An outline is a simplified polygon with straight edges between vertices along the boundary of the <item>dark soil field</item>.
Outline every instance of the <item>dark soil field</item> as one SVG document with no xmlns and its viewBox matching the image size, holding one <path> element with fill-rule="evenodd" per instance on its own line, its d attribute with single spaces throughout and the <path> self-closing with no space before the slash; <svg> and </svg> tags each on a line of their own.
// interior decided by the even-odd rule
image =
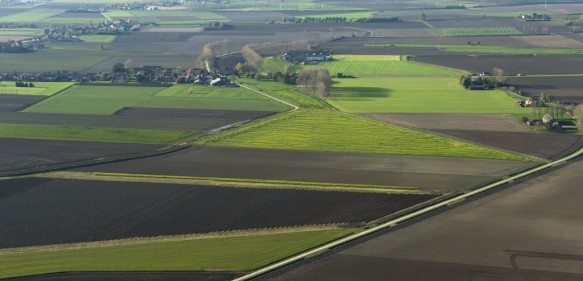
<svg viewBox="0 0 583 281">
<path fill-rule="evenodd" d="M 434 130 L 434 132 L 486 145 L 500 148 L 542 158 L 551 159 L 559 158 L 567 152 L 574 150 L 581 144 L 581 136 L 577 135 L 573 135 L 552 133 L 532 133 L 510 132 L 500 132 L 469 130 Z"/>
<path fill-rule="evenodd" d="M 107 156 L 119 155 L 147 151 L 158 148 L 160 146 L 153 145 L 131 144 L 122 144 L 110 143 L 43 140 L 21 139 L 0 138 L 0 153 L 1 157 L 0 164 L 0 171 L 9 171 L 14 170 L 67 162 L 84 160 Z"/>
<path fill-rule="evenodd" d="M 98 127 L 121 128 L 154 129 L 169 130 L 192 131 L 204 131 L 224 126 L 243 121 L 250 120 L 273 114 L 273 112 L 240 111 L 204 110 L 174 109 L 142 108 L 123 108 L 114 115 L 90 115 L 68 114 L 55 114 L 15 112 L 0 112 L 0 123 L 56 125 L 65 126 L 77 126 Z"/>
<path fill-rule="evenodd" d="M 583 65 L 583 56 L 463 56 L 459 56 L 419 56 L 415 58 L 416 61 L 467 70 L 476 73 L 480 73 L 486 71 L 491 71 L 492 68 L 498 67 L 504 70 L 509 75 L 523 73 L 527 75 L 542 74 L 579 74 L 583 72 L 581 65 Z"/>
<path fill-rule="evenodd" d="M 4 94 L 0 94 L 0 112 L 15 112 L 19 111 L 36 103 L 37 103 L 46 98 L 46 96 L 30 95 L 18 95 Z"/>
<path fill-rule="evenodd" d="M 508 82 L 523 91 L 523 95 L 538 98 L 543 91 L 547 96 L 551 95 L 561 102 L 566 104 L 573 103 L 577 104 L 583 102 L 583 77 L 578 76 L 568 77 L 530 77 L 511 77 Z M 583 64 L 583 59 L 579 61 Z M 583 68 L 578 71 L 583 72 Z"/>
<path fill-rule="evenodd" d="M 407 186 L 419 187 L 425 190 L 440 192 L 465 189 L 472 186 L 480 184 L 497 176 L 501 176 L 513 170 L 521 169 L 533 164 L 524 162 L 470 159 L 368 154 L 308 152 L 210 147 L 194 147 L 180 152 L 162 156 L 94 166 L 76 169 L 82 171 L 118 172 L 125 173 L 213 177 L 282 180 L 321 182 Z"/>
<path fill-rule="evenodd" d="M 535 133 L 523 124 L 519 123 L 513 116 L 501 114 L 390 114 L 366 114 L 367 117 L 382 121 L 394 123 L 413 128 L 420 129 L 477 143 L 546 159 L 554 159 L 572 150 L 582 142 L 581 137 L 577 135 L 550 133 Z M 460 120 L 465 120 L 464 127 L 460 126 Z"/>
<path fill-rule="evenodd" d="M 441 280 L 445 281 L 472 280 L 536 280 L 583 280 L 583 229 L 580 215 L 583 209 L 580 198 L 583 194 L 581 187 L 583 162 L 578 162 L 487 196 L 412 224 L 379 234 L 325 257 L 283 273 L 269 280 L 387 280 L 387 276 L 391 276 L 391 280 Z"/>
<path fill-rule="evenodd" d="M 373 220 L 433 198 L 438 195 L 360 193 L 301 190 L 229 188 L 190 185 L 71 180 L 35 178 L 0 180 L 0 248 L 4 248 L 140 237 L 187 234 L 246 229 L 340 223 L 359 223 Z"/>
</svg>

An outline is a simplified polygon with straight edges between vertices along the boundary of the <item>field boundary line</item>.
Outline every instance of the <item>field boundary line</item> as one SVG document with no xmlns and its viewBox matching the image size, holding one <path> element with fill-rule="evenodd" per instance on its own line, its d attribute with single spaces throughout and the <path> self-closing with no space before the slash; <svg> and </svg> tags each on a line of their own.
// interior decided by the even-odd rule
<svg viewBox="0 0 583 281">
<path fill-rule="evenodd" d="M 245 229 L 225 231 L 218 231 L 205 233 L 153 236 L 155 237 L 136 237 L 108 240 L 57 244 L 8 248 L 0 249 L 0 256 L 16 254 L 31 253 L 39 253 L 59 251 L 87 249 L 92 249 L 110 247 L 116 247 L 132 245 L 139 245 L 155 243 L 162 243 L 216 239 L 237 237 L 260 236 L 265 235 L 295 233 L 334 230 L 349 228 L 347 223 L 335 223 L 330 224 L 318 224 L 297 226 L 281 227 L 274 227 L 250 229 Z"/>
<path fill-rule="evenodd" d="M 401 223 L 429 213 L 441 208 L 457 204 L 467 199 L 498 187 L 526 177 L 547 169 L 560 166 L 577 157 L 583 155 L 583 146 L 569 155 L 555 161 L 535 167 L 514 175 L 506 177 L 491 183 L 469 192 L 458 195 L 446 200 L 438 202 L 434 204 L 386 222 L 382 224 L 364 231 L 331 242 L 296 255 L 259 269 L 240 277 L 233 279 L 233 281 L 243 281 L 251 279 L 280 268 L 312 256 L 318 255 L 333 248 L 347 243 L 379 231 L 396 226 Z"/>
<path fill-rule="evenodd" d="M 239 86 L 251 91 L 252 91 L 267 97 L 271 99 L 289 106 L 293 108 L 293 110 L 296 110 L 300 108 L 299 106 L 294 105 L 290 103 L 274 97 L 265 93 L 255 89 L 248 86 L 239 84 Z"/>
</svg>

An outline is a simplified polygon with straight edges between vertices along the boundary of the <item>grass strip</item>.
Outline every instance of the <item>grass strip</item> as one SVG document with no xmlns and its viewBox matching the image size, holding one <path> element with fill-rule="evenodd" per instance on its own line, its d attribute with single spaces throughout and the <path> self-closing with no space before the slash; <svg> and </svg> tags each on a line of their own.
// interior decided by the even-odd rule
<svg viewBox="0 0 583 281">
<path fill-rule="evenodd" d="M 157 175 L 145 174 L 114 173 L 106 172 L 93 172 L 92 176 L 120 177 L 141 178 L 171 179 L 188 180 L 215 181 L 220 182 L 250 183 L 291 186 L 320 187 L 343 188 L 372 189 L 395 190 L 420 190 L 416 187 L 400 186 L 386 186 L 380 185 L 358 184 L 329 183 L 321 182 L 292 181 L 282 180 L 253 179 L 235 178 L 206 177 L 190 176 Z"/>
<path fill-rule="evenodd" d="M 128 143 L 157 144 L 166 144 L 171 143 L 179 139 L 189 136 L 188 132 L 182 131 L 155 130 L 120 128 L 107 128 L 93 127 L 71 126 L 45 125 L 13 124 L 0 123 L 0 137 L 11 138 L 39 139 L 56 140 L 89 141 L 105 142 Z"/>
<path fill-rule="evenodd" d="M 106 245 L 101 247 L 57 250 L 39 247 L 37 251 L 9 252 L 0 255 L 0 263 L 3 267 L 0 271 L 0 278 L 6 278 L 50 273 L 54 272 L 89 271 L 190 271 L 213 270 L 251 270 L 350 234 L 354 233 L 357 229 L 333 229 L 331 230 L 318 230 L 281 233 L 271 233 L 249 234 L 229 237 L 176 239 L 169 241 L 142 243 L 123 245 Z"/>
</svg>

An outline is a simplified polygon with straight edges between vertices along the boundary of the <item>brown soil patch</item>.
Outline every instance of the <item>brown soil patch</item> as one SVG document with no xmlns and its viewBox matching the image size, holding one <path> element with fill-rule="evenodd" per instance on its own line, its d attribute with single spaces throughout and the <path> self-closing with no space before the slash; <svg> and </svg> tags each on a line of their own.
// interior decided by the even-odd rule
<svg viewBox="0 0 583 281">
<path fill-rule="evenodd" d="M 395 123 L 405 126 L 414 128 L 432 130 L 446 130 L 467 129 L 483 131 L 512 132 L 523 132 L 527 133 L 532 131 L 528 127 L 520 122 L 513 116 L 509 114 L 454 114 L 432 113 L 425 113 L 421 114 L 415 113 L 375 113 L 371 114 L 364 114 L 365 116 L 373 119 Z"/>
<path fill-rule="evenodd" d="M 572 39 L 559 35 L 539 35 L 537 36 L 515 36 L 514 38 L 537 47 L 546 48 L 583 48 L 583 42 Z"/>
<path fill-rule="evenodd" d="M 259 179 L 360 184 L 420 187 L 424 190 L 441 192 L 455 190 L 462 190 L 485 182 L 514 170 L 519 170 L 535 163 L 462 158 L 449 158 L 391 155 L 289 151 L 209 147 L 199 147 L 164 156 L 94 166 L 77 169 L 81 171 L 118 172 L 127 173 L 230 178 Z"/>
</svg>

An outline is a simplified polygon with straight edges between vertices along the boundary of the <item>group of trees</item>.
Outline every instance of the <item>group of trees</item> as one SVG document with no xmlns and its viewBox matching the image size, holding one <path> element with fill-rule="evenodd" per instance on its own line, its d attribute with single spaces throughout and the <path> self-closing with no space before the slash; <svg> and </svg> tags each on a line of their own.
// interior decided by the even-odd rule
<svg viewBox="0 0 583 281">
<path fill-rule="evenodd" d="M 354 22 L 367 23 L 373 23 L 392 22 L 397 22 L 401 21 L 399 17 L 367 17 L 365 18 L 359 18 L 353 21 L 356 21 Z"/>
<path fill-rule="evenodd" d="M 222 21 L 210 21 L 206 23 L 206 25 L 202 28 L 207 31 L 212 30 L 225 30 L 233 28 L 234 27 L 230 24 L 226 22 Z"/>
<path fill-rule="evenodd" d="M 325 97 L 329 95 L 332 83 L 331 77 L 327 69 L 319 68 L 315 68 L 313 69 L 307 69 L 299 72 L 296 80 L 297 86 L 301 89 L 321 97 Z"/>
<path fill-rule="evenodd" d="M 198 65 L 203 68 L 206 68 L 207 64 L 211 69 L 215 67 L 216 60 L 218 56 L 225 55 L 229 54 L 230 41 L 227 39 L 223 39 L 225 40 L 216 41 L 208 43 L 204 45 L 201 53 L 198 58 Z"/>
<path fill-rule="evenodd" d="M 242 48 L 242 55 L 243 57 L 251 68 L 259 72 L 260 72 L 263 66 L 263 60 L 262 56 L 253 49 L 252 49 L 250 45 L 247 45 Z"/>
<path fill-rule="evenodd" d="M 24 82 L 16 82 L 15 85 L 17 87 L 35 87 L 35 86 L 31 81 L 30 83 Z"/>
</svg>

